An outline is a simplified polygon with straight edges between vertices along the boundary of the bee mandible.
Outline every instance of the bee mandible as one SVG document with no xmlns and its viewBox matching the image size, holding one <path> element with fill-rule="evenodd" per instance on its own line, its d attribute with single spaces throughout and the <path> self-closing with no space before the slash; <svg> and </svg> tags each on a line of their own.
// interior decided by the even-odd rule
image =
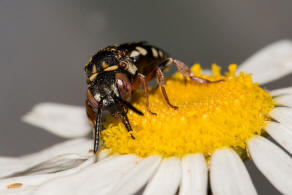
<svg viewBox="0 0 292 195">
<path fill-rule="evenodd" d="M 155 77 L 159 86 L 160 86 L 163 96 L 167 104 L 174 109 L 179 108 L 170 103 L 164 85 L 164 80 L 163 71 L 173 63 L 186 79 L 189 78 L 195 82 L 204 84 L 214 82 L 199 77 L 195 77 L 187 66 L 181 61 L 171 58 L 166 52 L 159 48 L 148 44 L 145 42 L 135 42 L 118 45 L 109 46 L 99 51 L 93 56 L 85 67 L 85 71 L 87 78 L 88 89 L 87 92 L 86 109 L 88 118 L 94 130 L 94 154 L 98 151 L 101 126 L 101 115 L 102 111 L 108 111 L 115 117 L 119 117 L 129 132 L 131 132 L 132 128 L 128 119 L 127 114 L 128 108 L 140 115 L 144 114 L 136 108 L 129 102 L 127 101 L 131 95 L 132 91 L 141 86 L 142 89 L 146 97 L 146 107 L 148 112 L 154 115 L 157 115 L 150 108 L 148 95 L 149 97 L 147 83 Z M 134 140 L 134 136 L 131 133 L 131 135 Z"/>
</svg>

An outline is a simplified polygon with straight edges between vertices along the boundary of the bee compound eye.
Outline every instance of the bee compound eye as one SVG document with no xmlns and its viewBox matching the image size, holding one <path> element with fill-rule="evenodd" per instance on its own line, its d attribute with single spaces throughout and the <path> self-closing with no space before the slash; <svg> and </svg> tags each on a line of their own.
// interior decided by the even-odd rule
<svg viewBox="0 0 292 195">
<path fill-rule="evenodd" d="M 131 90 L 131 84 L 129 80 L 125 74 L 121 73 L 117 73 L 115 77 L 117 86 L 119 90 L 121 97 L 121 98 L 126 99 L 130 96 Z"/>
</svg>

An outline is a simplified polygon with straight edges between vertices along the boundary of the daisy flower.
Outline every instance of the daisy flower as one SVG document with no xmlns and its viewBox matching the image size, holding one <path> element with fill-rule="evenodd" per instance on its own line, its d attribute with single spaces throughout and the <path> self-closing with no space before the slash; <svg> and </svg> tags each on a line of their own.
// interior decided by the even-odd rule
<svg viewBox="0 0 292 195">
<path fill-rule="evenodd" d="M 180 108 L 175 111 L 166 105 L 159 90 L 152 89 L 150 97 L 151 109 L 159 115 L 150 115 L 145 109 L 145 100 L 138 91 L 133 98 L 134 106 L 144 111 L 145 116 L 138 116 L 129 110 L 128 116 L 134 129 L 133 135 L 137 139 L 133 140 L 121 122 L 109 117 L 104 124 L 106 128 L 102 133 L 103 147 L 97 155 L 97 163 L 92 151 L 93 141 L 87 137 L 91 130 L 83 107 L 48 103 L 39 104 L 30 112 L 23 117 L 24 121 L 43 128 L 59 136 L 72 139 L 36 153 L 16 158 L 6 157 L 0 157 L 0 194 L 32 194 L 37 195 L 90 194 L 132 194 L 139 193 L 147 195 L 152 194 L 207 194 L 210 187 L 213 194 L 218 195 L 235 194 L 252 195 L 257 193 L 243 161 L 250 158 L 267 179 L 283 194 L 292 194 L 292 160 L 288 153 L 292 154 L 292 87 L 270 91 L 263 89 L 259 85 L 275 80 L 292 72 L 292 41 L 284 40 L 275 43 L 261 50 L 247 60 L 237 68 L 236 65 L 230 65 L 228 73 L 221 75 L 219 66 L 212 65 L 212 74 L 204 74 L 199 65 L 194 65 L 191 70 L 195 75 L 212 80 L 225 80 L 215 84 L 202 85 L 190 82 L 186 83 L 179 72 L 167 80 L 166 87 L 171 102 Z M 269 134 L 279 145 L 277 145 L 266 138 Z"/>
</svg>

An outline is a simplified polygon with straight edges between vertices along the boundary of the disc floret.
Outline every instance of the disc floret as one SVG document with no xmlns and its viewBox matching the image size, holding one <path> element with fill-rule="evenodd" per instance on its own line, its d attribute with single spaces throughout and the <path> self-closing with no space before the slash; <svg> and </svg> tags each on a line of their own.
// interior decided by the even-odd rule
<svg viewBox="0 0 292 195">
<path fill-rule="evenodd" d="M 208 158 L 216 149 L 224 147 L 239 148 L 244 149 L 249 138 L 256 134 L 261 135 L 269 120 L 269 112 L 274 108 L 274 101 L 269 93 L 252 81 L 252 76 L 245 73 L 241 73 L 237 76 L 235 75 L 236 65 L 229 65 L 229 71 L 224 75 L 220 75 L 220 67 L 216 65 L 212 66 L 213 75 L 203 75 L 200 65 L 194 65 L 191 70 L 197 76 L 214 81 L 223 79 L 222 82 L 207 84 L 199 84 L 188 81 L 186 84 L 182 75 L 178 72 L 166 81 L 166 91 L 172 103 L 180 108 L 176 110 L 169 107 L 164 100 L 160 89 L 152 89 L 150 96 L 150 105 L 152 110 L 157 113 L 157 117 L 150 114 L 146 111 L 144 95 L 139 92 L 134 99 L 133 105 L 144 112 L 145 116 L 140 116 L 129 110 L 128 117 L 132 124 L 134 139 L 130 139 L 132 138 L 119 120 L 111 119 L 105 124 L 106 128 L 102 133 L 105 148 L 109 148 L 113 153 L 126 154 L 133 153 L 139 156 L 144 157 L 154 154 L 158 154 L 164 157 L 175 156 L 183 156 L 189 153 L 202 153 Z"/>
</svg>

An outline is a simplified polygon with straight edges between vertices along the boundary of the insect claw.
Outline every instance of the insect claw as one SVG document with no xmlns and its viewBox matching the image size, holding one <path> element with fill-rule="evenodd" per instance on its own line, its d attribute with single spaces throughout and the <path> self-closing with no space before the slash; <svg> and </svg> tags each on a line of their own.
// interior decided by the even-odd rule
<svg viewBox="0 0 292 195">
<path fill-rule="evenodd" d="M 171 105 L 171 107 L 175 110 L 179 109 L 178 108 L 178 106 L 175 106 Z"/>
<path fill-rule="evenodd" d="M 149 113 L 155 116 L 157 116 L 157 113 L 152 112 L 150 111 Z"/>
<path fill-rule="evenodd" d="M 152 116 L 153 115 L 157 116 L 157 113 L 151 111 L 150 108 L 147 108 L 148 114 L 149 112 Z"/>
</svg>

